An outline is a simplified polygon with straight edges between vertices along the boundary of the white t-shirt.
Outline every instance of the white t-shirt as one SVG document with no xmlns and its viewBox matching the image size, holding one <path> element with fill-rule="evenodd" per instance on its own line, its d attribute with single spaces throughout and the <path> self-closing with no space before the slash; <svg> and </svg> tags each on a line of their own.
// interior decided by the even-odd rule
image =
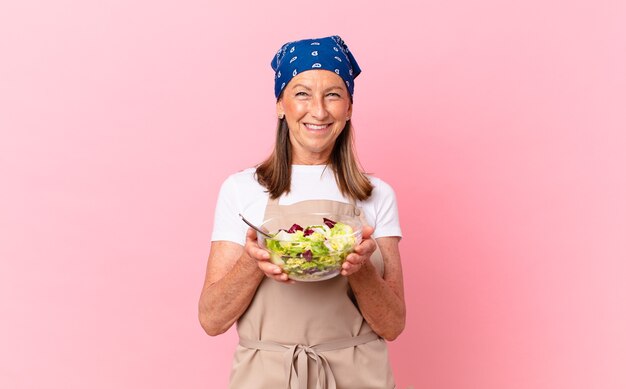
<svg viewBox="0 0 626 389">
<path fill-rule="evenodd" d="M 212 236 L 212 241 L 230 241 L 244 245 L 246 233 L 248 227 L 239 216 L 239 212 L 252 223 L 257 225 L 262 224 L 269 195 L 265 187 L 259 184 L 255 178 L 255 168 L 250 168 L 229 176 L 223 183 L 220 190 L 216 206 Z M 287 205 L 306 200 L 332 200 L 350 203 L 349 199 L 344 197 L 337 186 L 332 168 L 324 165 L 292 165 L 291 190 L 288 194 L 284 194 L 279 200 L 279 204 Z M 375 228 L 373 237 L 402 236 L 400 227 L 395 194 L 391 186 L 380 179 L 372 176 L 368 176 L 374 187 L 371 197 L 364 201 L 357 201 L 357 206 L 361 208 L 369 225 Z"/>
</svg>

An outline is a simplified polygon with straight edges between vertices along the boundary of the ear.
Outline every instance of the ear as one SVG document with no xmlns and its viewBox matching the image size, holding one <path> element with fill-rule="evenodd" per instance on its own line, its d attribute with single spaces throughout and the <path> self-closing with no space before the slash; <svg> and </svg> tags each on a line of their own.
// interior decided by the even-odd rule
<svg viewBox="0 0 626 389">
<path fill-rule="evenodd" d="M 346 114 L 346 118 L 350 119 L 352 116 L 352 109 L 353 105 L 351 102 L 350 104 Z"/>
<path fill-rule="evenodd" d="M 276 113 L 278 118 L 284 117 L 284 109 L 282 101 L 282 99 L 281 99 L 277 101 L 276 106 Z"/>
</svg>

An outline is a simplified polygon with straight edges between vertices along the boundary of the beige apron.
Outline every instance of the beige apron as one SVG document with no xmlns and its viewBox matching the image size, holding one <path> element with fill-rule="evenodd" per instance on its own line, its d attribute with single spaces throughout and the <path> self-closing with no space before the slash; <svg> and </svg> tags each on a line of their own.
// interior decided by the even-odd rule
<svg viewBox="0 0 626 389">
<path fill-rule="evenodd" d="M 361 314 L 351 291 L 346 277 L 340 275 L 328 280 L 316 282 L 281 283 L 266 277 L 260 284 L 249 307 L 236 323 L 240 341 L 235 351 L 229 389 L 387 389 L 394 388 L 392 370 L 389 364 L 386 342 L 374 333 Z M 269 199 L 265 213 L 265 220 L 276 216 L 285 211 L 294 212 L 326 212 L 359 216 L 365 222 L 361 210 L 352 204 L 328 200 L 310 200 L 288 205 L 278 205 L 278 199 Z M 370 259 L 381 275 L 384 271 L 382 256 L 378 247 Z"/>
</svg>

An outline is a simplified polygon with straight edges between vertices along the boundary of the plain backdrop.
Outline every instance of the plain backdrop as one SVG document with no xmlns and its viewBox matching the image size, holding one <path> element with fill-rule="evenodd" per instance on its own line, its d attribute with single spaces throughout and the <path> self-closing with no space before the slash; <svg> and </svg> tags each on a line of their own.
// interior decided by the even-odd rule
<svg viewBox="0 0 626 389">
<path fill-rule="evenodd" d="M 389 346 L 399 388 L 450 389 L 618 389 L 626 387 L 626 172 L 626 2 L 621 0 L 519 1 L 474 0 L 285 2 L 274 1 L 19 0 L 0 3 L 0 387 L 8 389 L 226 388 L 236 336 L 235 330 L 211 339 L 197 322 L 197 304 L 209 249 L 214 207 L 219 185 L 229 174 L 256 164 L 270 152 L 275 129 L 272 56 L 285 41 L 338 34 L 347 42 L 364 71 L 356 80 L 354 115 L 358 151 L 364 169 L 388 181 L 397 192 L 404 237 L 401 243 L 408 313 L 406 331 Z"/>
</svg>

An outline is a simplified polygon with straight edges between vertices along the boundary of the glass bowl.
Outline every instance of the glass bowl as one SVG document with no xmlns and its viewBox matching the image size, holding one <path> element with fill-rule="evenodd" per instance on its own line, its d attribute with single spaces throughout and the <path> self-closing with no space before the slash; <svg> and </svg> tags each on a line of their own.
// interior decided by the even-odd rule
<svg viewBox="0 0 626 389">
<path fill-rule="evenodd" d="M 319 212 L 321 213 L 288 213 L 266 220 L 259 227 L 270 234 L 273 238 L 268 238 L 257 232 L 259 246 L 269 252 L 271 261 L 282 268 L 285 273 L 293 280 L 306 282 L 326 280 L 336 276 L 341 272 L 341 267 L 346 257 L 362 240 L 362 224 L 359 218 L 354 216 Z"/>
</svg>

